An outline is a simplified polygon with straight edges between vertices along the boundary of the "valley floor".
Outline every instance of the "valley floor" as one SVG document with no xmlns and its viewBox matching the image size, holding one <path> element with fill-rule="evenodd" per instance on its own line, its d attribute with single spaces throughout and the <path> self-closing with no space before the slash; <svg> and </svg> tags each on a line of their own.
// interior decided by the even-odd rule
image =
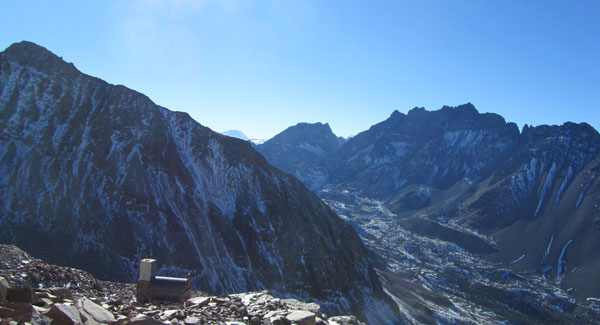
<svg viewBox="0 0 600 325">
<path fill-rule="evenodd" d="M 402 220 L 385 208 L 382 202 L 362 197 L 351 188 L 327 187 L 319 194 L 335 212 L 355 227 L 366 245 L 384 259 L 384 264 L 378 272 L 388 294 L 392 296 L 407 319 L 413 323 L 458 323 L 462 324 L 501 323 L 507 321 L 512 324 L 537 323 L 600 323 L 600 306 L 598 300 L 578 301 L 552 281 L 534 272 L 515 272 L 496 264 L 490 263 L 452 243 L 415 234 L 402 226 Z"/>
</svg>

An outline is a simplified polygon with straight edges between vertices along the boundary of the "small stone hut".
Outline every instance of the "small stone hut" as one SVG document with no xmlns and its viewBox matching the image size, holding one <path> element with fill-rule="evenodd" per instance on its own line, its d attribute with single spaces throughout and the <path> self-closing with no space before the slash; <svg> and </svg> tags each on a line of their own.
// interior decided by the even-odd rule
<svg viewBox="0 0 600 325">
<path fill-rule="evenodd" d="M 160 276 L 156 276 L 157 265 L 155 259 L 142 259 L 140 266 L 140 274 L 137 283 L 137 301 L 144 303 L 155 301 L 168 302 L 183 303 L 190 297 L 191 291 L 191 281 L 186 278 L 180 278 Z"/>
</svg>

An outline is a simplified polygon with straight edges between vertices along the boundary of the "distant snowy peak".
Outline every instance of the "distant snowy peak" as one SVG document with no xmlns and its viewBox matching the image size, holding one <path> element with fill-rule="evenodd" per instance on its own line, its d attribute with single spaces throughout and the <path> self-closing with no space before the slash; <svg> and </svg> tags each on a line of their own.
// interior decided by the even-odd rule
<svg viewBox="0 0 600 325">
<path fill-rule="evenodd" d="M 248 141 L 250 140 L 242 131 L 238 130 L 229 130 L 221 133 L 222 134 L 227 136 L 232 137 L 246 141 Z"/>
</svg>

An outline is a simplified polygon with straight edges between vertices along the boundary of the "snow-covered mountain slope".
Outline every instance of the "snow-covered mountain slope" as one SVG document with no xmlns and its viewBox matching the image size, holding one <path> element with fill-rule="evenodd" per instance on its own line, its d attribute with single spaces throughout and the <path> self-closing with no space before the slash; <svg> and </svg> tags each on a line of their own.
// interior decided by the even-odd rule
<svg viewBox="0 0 600 325">
<path fill-rule="evenodd" d="M 139 261 L 143 257 L 158 258 L 170 275 L 189 275 L 198 288 L 214 293 L 269 289 L 275 294 L 319 302 L 330 313 L 351 312 L 372 323 L 389 321 L 394 313 L 370 262 L 370 256 L 352 227 L 338 217 L 298 180 L 274 168 L 247 142 L 218 134 L 192 120 L 186 113 L 173 112 L 154 104 L 148 97 L 122 86 L 115 86 L 82 73 L 47 50 L 27 41 L 13 45 L 0 54 L 0 242 L 13 243 L 50 262 L 82 268 L 103 279 L 130 281 L 135 280 Z"/>
<path fill-rule="evenodd" d="M 295 176 L 310 188 L 316 190 L 322 187 L 329 180 L 329 173 L 326 167 L 332 154 L 336 152 L 344 141 L 343 138 L 338 138 L 332 131 L 328 124 L 316 123 L 312 124 L 308 123 L 301 123 L 290 127 L 262 144 L 257 146 L 257 150 L 266 157 L 271 164 Z"/>
<path fill-rule="evenodd" d="M 229 130 L 227 131 L 221 132 L 221 134 L 239 139 L 241 140 L 248 141 L 250 140 L 242 131 L 238 130 Z"/>
</svg>

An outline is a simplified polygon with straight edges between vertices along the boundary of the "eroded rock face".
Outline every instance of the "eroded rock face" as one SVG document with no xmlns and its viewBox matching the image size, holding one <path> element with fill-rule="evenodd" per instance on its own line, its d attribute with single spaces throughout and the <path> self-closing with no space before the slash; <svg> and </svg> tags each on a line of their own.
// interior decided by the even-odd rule
<svg viewBox="0 0 600 325">
<path fill-rule="evenodd" d="M 298 180 L 274 168 L 246 142 L 218 134 L 192 120 L 187 114 L 168 110 L 155 104 L 145 96 L 122 86 L 115 86 L 82 73 L 47 50 L 31 43 L 24 42 L 13 45 L 0 54 L 0 189 L 0 242 L 14 243 L 52 262 L 82 268 L 103 279 L 135 281 L 140 258 L 150 256 L 159 259 L 164 266 L 160 271 L 177 276 L 189 276 L 197 287 L 217 294 L 266 289 L 283 296 L 288 295 L 318 302 L 329 312 L 351 311 L 364 317 L 388 317 L 394 314 L 369 261 L 369 255 L 356 233 Z"/>
</svg>

